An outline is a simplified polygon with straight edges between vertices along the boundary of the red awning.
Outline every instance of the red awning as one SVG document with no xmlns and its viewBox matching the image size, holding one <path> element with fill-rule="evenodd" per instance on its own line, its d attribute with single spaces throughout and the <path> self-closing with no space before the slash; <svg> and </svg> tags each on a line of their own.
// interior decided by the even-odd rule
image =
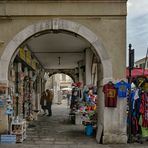
<svg viewBox="0 0 148 148">
<path fill-rule="evenodd" d="M 143 76 L 143 69 L 141 68 L 134 68 L 133 70 L 132 68 L 131 75 L 132 77 L 141 76 Z M 144 72 L 144 76 L 148 76 L 148 69 L 145 69 Z M 128 78 L 129 75 L 129 71 L 127 67 L 126 69 L 126 75 Z"/>
</svg>

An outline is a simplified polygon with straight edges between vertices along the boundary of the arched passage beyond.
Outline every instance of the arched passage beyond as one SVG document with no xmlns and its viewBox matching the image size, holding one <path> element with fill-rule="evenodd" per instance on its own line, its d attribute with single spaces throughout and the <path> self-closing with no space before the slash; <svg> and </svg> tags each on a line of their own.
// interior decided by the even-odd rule
<svg viewBox="0 0 148 148">
<path fill-rule="evenodd" d="M 101 60 L 101 65 L 103 73 L 101 77 L 101 84 L 103 84 L 107 81 L 112 78 L 112 64 L 106 49 L 104 47 L 101 41 L 97 35 L 96 35 L 90 30 L 84 26 L 80 24 L 73 22 L 65 20 L 57 19 L 52 19 L 52 20 L 40 22 L 36 24 L 33 24 L 27 27 L 16 35 L 9 43 L 6 47 L 1 57 L 0 63 L 1 65 L 1 69 L 4 69 L 1 72 L 0 78 L 1 82 L 5 82 L 8 86 L 8 71 L 10 62 L 12 57 L 16 51 L 19 46 L 25 41 L 32 36 L 37 33 L 40 32 L 47 30 L 59 30 L 59 29 L 71 32 L 73 32 L 79 35 L 88 41 L 92 46 L 94 50 L 94 51 L 98 57 L 97 58 Z M 102 102 L 100 104 L 98 112 L 99 119 L 98 120 L 98 129 L 96 138 L 99 143 L 104 127 L 104 118 L 105 114 L 103 110 L 104 110 L 104 103 L 102 98 Z M 99 91 L 100 93 L 99 99 L 103 97 L 102 92 L 102 88 L 101 85 Z"/>
<path fill-rule="evenodd" d="M 64 74 L 70 76 L 68 77 L 72 77 L 70 78 L 75 82 L 76 81 L 75 78 L 75 70 L 71 69 L 72 70 L 68 69 L 69 70 L 65 69 L 59 69 L 61 70 L 57 69 L 50 69 L 50 71 L 48 73 L 49 77 L 53 76 L 55 74 Z"/>
</svg>

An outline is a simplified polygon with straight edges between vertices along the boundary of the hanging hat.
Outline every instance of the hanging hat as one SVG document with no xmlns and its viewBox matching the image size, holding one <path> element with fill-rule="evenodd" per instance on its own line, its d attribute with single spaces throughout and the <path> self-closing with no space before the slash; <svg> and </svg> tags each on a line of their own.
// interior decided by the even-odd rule
<svg viewBox="0 0 148 148">
<path fill-rule="evenodd" d="M 131 89 L 132 89 L 136 88 L 135 84 L 132 82 L 131 85 Z"/>
</svg>

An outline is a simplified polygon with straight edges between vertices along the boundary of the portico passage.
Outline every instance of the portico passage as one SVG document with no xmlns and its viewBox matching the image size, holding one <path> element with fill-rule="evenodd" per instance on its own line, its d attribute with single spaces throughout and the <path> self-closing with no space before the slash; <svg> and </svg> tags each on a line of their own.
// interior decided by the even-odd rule
<svg viewBox="0 0 148 148">
<path fill-rule="evenodd" d="M 104 46 L 102 41 L 99 36 L 94 33 L 89 29 L 80 24 L 73 22 L 64 20 L 56 19 L 52 19 L 54 20 L 45 21 L 34 24 L 28 26 L 23 30 L 18 33 L 9 43 L 6 47 L 3 54 L 1 58 L 1 65 L 5 64 L 5 67 L 1 73 L 2 79 L 3 81 L 8 82 L 8 85 L 11 91 L 11 95 L 14 95 L 16 101 L 14 105 L 14 110 L 15 116 L 21 115 L 28 120 L 28 115 L 31 115 L 32 110 L 40 110 L 40 105 L 39 101 L 41 96 L 42 91 L 45 90 L 45 83 L 47 80 L 47 78 L 55 74 L 60 73 L 66 74 L 72 78 L 74 82 L 82 82 L 81 90 L 86 85 L 92 85 L 96 86 L 97 90 L 98 101 L 97 108 L 97 125 L 95 137 L 99 144 L 102 137 L 104 143 L 112 134 L 112 126 L 115 130 L 118 126 L 118 123 L 111 122 L 118 116 L 118 110 L 120 110 L 120 106 L 114 110 L 104 107 L 104 97 L 102 91 L 102 85 L 112 78 L 112 63 L 108 53 Z M 52 82 L 52 88 L 56 95 L 56 91 L 60 89 L 59 88 L 56 81 Z M 28 111 L 27 108 L 27 102 L 33 106 L 28 106 Z M 108 121 L 111 121 L 109 126 Z M 29 116 L 29 120 L 32 118 Z M 2 75 L 5 73 L 7 75 Z"/>
</svg>

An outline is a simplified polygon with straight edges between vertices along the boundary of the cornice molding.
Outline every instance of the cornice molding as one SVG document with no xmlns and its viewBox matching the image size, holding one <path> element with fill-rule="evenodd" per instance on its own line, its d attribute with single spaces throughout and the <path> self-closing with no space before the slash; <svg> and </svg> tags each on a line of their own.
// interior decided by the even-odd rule
<svg viewBox="0 0 148 148">
<path fill-rule="evenodd" d="M 81 2 L 85 2 L 89 3 L 90 1 L 90 3 L 95 2 L 108 2 L 106 3 L 115 2 L 126 2 L 129 0 L 0 0 L 0 2 L 6 3 L 9 2 L 58 2 L 56 3 L 63 2 L 76 2 L 80 3 Z"/>
</svg>

